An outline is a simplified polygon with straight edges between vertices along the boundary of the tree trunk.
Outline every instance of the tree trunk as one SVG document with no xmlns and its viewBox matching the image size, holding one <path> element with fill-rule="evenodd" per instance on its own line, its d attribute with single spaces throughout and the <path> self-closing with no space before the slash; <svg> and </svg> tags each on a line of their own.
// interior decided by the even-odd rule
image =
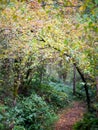
<svg viewBox="0 0 98 130">
<path fill-rule="evenodd" d="M 96 76 L 96 92 L 97 102 L 98 100 L 98 76 Z"/>
<path fill-rule="evenodd" d="M 73 63 L 81 77 L 82 81 L 85 83 L 84 88 L 85 88 L 86 98 L 88 107 L 88 111 L 90 108 L 90 96 L 89 95 L 87 83 L 84 77 L 84 76 L 80 70 L 80 69 L 75 62 Z"/>
<path fill-rule="evenodd" d="M 76 68 L 73 64 L 73 95 L 77 94 L 76 93 Z"/>
</svg>

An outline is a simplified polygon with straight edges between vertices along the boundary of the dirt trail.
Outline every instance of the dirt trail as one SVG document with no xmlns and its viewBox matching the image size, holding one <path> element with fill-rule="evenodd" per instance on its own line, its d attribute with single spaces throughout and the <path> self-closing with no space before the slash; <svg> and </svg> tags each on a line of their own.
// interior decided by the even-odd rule
<svg viewBox="0 0 98 130">
<path fill-rule="evenodd" d="M 58 121 L 55 125 L 55 126 L 54 130 L 73 130 L 73 128 L 72 128 L 74 124 L 78 121 L 82 119 L 83 115 L 86 111 L 86 107 L 84 103 L 82 102 L 74 102 L 72 108 L 65 109 L 62 113 L 61 115 L 60 113 L 60 119 Z"/>
</svg>

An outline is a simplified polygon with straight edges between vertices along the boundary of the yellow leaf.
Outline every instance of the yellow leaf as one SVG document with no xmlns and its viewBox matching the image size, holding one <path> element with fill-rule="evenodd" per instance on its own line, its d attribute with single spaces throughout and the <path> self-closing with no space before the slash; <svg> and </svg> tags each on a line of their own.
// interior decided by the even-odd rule
<svg viewBox="0 0 98 130">
<path fill-rule="evenodd" d="M 82 6 L 78 9 L 81 11 L 84 11 L 86 8 L 86 6 Z"/>
</svg>

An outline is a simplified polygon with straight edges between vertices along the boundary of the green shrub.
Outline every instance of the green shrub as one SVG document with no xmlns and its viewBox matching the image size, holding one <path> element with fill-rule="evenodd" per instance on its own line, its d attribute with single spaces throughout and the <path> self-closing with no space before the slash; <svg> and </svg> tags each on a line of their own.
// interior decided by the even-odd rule
<svg viewBox="0 0 98 130">
<path fill-rule="evenodd" d="M 0 130 L 8 130 L 9 129 L 9 125 L 7 121 L 7 120 L 9 116 L 7 112 L 6 113 L 7 107 L 4 105 L 0 104 L 1 105 L 0 108 Z"/>
<path fill-rule="evenodd" d="M 80 82 L 76 84 L 76 95 L 78 99 L 86 100 L 86 95 L 85 91 L 84 84 L 83 82 Z M 96 93 L 96 87 L 91 87 L 93 86 L 89 83 L 86 85 L 88 85 L 88 89 L 91 100 L 93 101 L 95 97 Z"/>
<path fill-rule="evenodd" d="M 57 118 L 53 110 L 51 110 L 44 100 L 36 94 L 32 94 L 30 97 L 24 98 L 20 101 L 14 109 L 12 109 L 12 113 L 11 113 L 15 123 L 15 125 L 24 126 L 25 129 L 28 130 L 47 130 L 45 129 L 49 130 L 48 129 L 50 126 Z"/>
<path fill-rule="evenodd" d="M 0 122 L 0 130 L 5 130 L 4 124 L 1 124 Z"/>
<path fill-rule="evenodd" d="M 52 86 L 46 85 L 42 84 L 44 85 L 40 85 L 42 86 L 38 89 L 40 90 L 38 94 L 43 97 L 46 102 L 55 110 L 57 110 L 64 107 L 68 104 L 69 101 L 68 96 L 66 93 L 59 90 L 58 90 Z"/>
<path fill-rule="evenodd" d="M 83 119 L 75 124 L 73 128 L 75 130 L 97 130 L 98 126 L 98 118 L 96 118 L 94 114 L 91 114 L 89 113 L 85 115 Z"/>
<path fill-rule="evenodd" d="M 26 129 L 22 126 L 14 126 L 14 129 L 12 130 L 24 130 Z"/>
</svg>

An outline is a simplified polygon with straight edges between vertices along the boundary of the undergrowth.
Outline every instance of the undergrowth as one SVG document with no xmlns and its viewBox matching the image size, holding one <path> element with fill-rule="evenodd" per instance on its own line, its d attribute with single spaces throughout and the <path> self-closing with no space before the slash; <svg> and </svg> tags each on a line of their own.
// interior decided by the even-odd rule
<svg viewBox="0 0 98 130">
<path fill-rule="evenodd" d="M 98 128 L 98 117 L 95 117 L 97 116 L 93 113 L 89 113 L 85 114 L 83 119 L 75 124 L 73 128 L 75 130 L 97 130 Z"/>
<path fill-rule="evenodd" d="M 1 110 L 0 111 L 0 130 L 10 130 L 12 127 L 13 129 L 14 130 L 52 130 L 52 127 L 54 123 L 58 118 L 56 112 L 57 114 L 57 111 L 64 107 L 68 106 L 68 105 L 71 100 L 68 93 L 67 94 L 68 88 L 63 84 L 59 84 L 58 87 L 56 83 L 51 83 L 50 85 L 48 84 L 43 84 L 40 86 L 39 86 L 38 90 L 34 89 L 33 87 L 32 92 L 33 93 L 29 96 L 25 97 L 24 96 L 18 97 L 17 103 L 15 107 L 13 106 L 3 105 Z M 71 91 L 71 88 L 70 90 L 69 94 Z"/>
</svg>

